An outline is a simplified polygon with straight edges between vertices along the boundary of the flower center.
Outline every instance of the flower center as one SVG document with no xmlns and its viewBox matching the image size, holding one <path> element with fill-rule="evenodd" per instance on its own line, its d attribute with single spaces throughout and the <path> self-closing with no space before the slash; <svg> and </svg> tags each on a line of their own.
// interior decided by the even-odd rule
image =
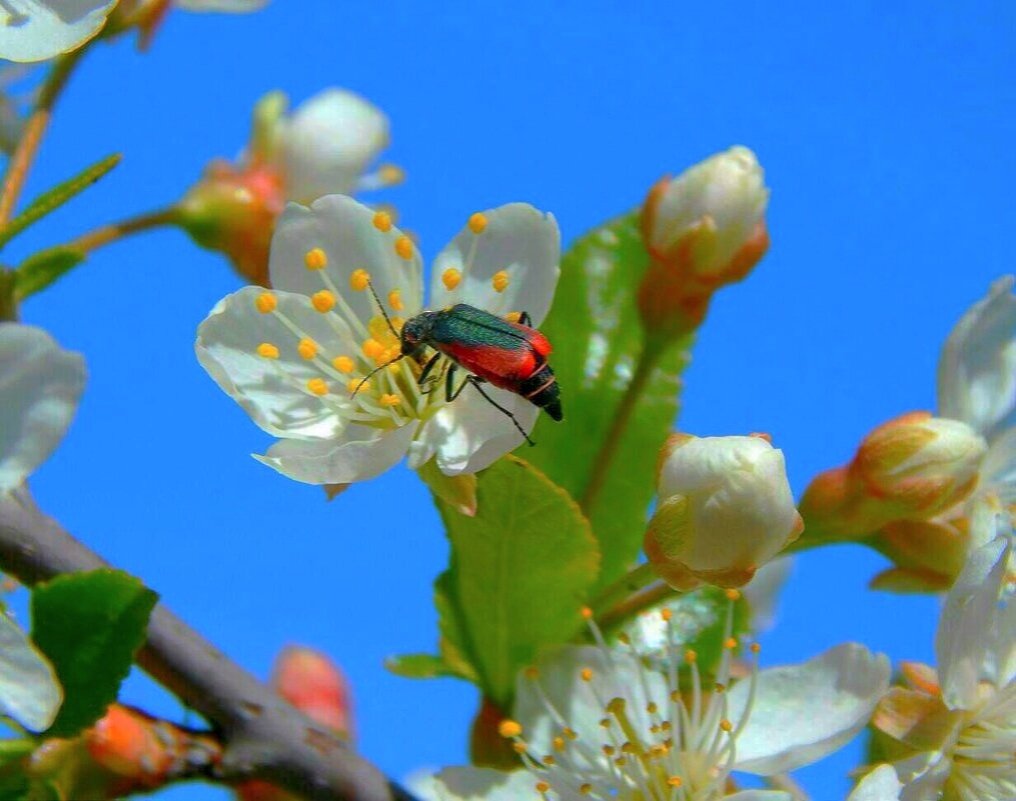
<svg viewBox="0 0 1016 801">
<path fill-rule="evenodd" d="M 987 798 L 1016 798 L 1016 681 L 998 691 L 990 693 L 970 716 L 950 753 L 952 768 L 944 788 L 943 801 L 974 801 Z"/>
</svg>

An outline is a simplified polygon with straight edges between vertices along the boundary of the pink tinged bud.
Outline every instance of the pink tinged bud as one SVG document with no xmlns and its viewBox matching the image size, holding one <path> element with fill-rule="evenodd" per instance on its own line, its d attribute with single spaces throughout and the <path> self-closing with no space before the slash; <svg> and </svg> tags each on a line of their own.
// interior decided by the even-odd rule
<svg viewBox="0 0 1016 801">
<path fill-rule="evenodd" d="M 864 439 L 849 469 L 852 477 L 862 484 L 871 498 L 879 502 L 890 519 L 928 519 L 954 506 L 969 496 L 978 482 L 980 465 L 987 450 L 987 442 L 967 424 L 958 421 L 933 417 L 928 412 L 916 412 L 901 416 L 878 427 Z"/>
<path fill-rule="evenodd" d="M 762 437 L 693 437 L 679 434 L 671 438 L 662 450 L 658 481 L 659 504 L 646 532 L 644 549 L 656 572 L 676 589 L 688 589 L 704 582 L 727 587 L 743 586 L 757 570 L 802 533 L 802 521 L 795 507 L 785 469 L 783 454 Z"/>
<path fill-rule="evenodd" d="M 173 762 L 173 753 L 160 740 L 155 728 L 156 722 L 141 714 L 114 703 L 110 706 L 105 716 L 86 732 L 85 739 L 88 750 L 95 762 L 116 775 L 138 781 L 142 785 L 155 787 L 163 783 Z"/>
<path fill-rule="evenodd" d="M 283 650 L 277 659 L 272 679 L 272 683 L 280 695 L 317 722 L 348 738 L 352 737 L 352 717 L 351 696 L 346 679 L 334 663 L 321 653 L 309 648 L 298 646 L 289 646 Z"/>
</svg>

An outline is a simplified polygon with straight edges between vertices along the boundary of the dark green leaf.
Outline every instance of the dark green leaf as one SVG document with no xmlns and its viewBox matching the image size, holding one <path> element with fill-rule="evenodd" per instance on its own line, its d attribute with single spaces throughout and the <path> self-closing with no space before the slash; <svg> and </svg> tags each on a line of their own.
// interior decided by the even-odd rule
<svg viewBox="0 0 1016 801">
<path fill-rule="evenodd" d="M 120 684 L 129 671 L 135 652 L 144 641 L 149 616 L 157 600 L 156 594 L 142 585 L 140 581 L 120 571 L 102 569 L 83 573 L 66 574 L 34 588 L 31 601 L 33 639 L 53 664 L 65 693 L 65 702 L 47 735 L 65 737 L 73 735 L 96 721 L 116 697 Z"/>
<path fill-rule="evenodd" d="M 121 160 L 121 154 L 114 154 L 104 158 L 85 169 L 77 175 L 47 191 L 32 201 L 22 212 L 0 231 L 0 248 L 25 229 L 52 212 L 110 172 Z"/>
<path fill-rule="evenodd" d="M 85 252 L 68 246 L 59 246 L 35 253 L 25 260 L 14 272 L 14 289 L 16 298 L 20 301 L 48 286 L 84 260 Z"/>
<path fill-rule="evenodd" d="M 579 238 L 563 257 L 561 277 L 550 314 L 541 327 L 555 347 L 551 361 L 561 387 L 565 418 L 560 425 L 543 419 L 533 437 L 539 444 L 525 453 L 530 460 L 576 499 L 584 498 L 593 463 L 604 442 L 642 350 L 643 333 L 634 297 L 649 262 L 637 228 L 637 214 L 629 213 Z M 679 375 L 688 359 L 689 339 L 670 346 L 653 368 L 595 503 L 586 511 L 603 554 L 599 587 L 618 579 L 637 557 L 644 531 L 647 508 L 654 493 L 656 456 L 675 420 L 678 407 Z"/>
<path fill-rule="evenodd" d="M 478 475 L 477 512 L 473 518 L 460 513 L 439 498 L 435 498 L 445 522 L 452 548 L 450 569 L 436 582 L 436 599 L 441 621 L 442 659 L 447 664 L 462 662 L 470 666 L 485 694 L 505 709 L 513 694 L 517 670 L 531 662 L 538 648 L 544 645 L 563 642 L 573 637 L 582 625 L 580 610 L 599 569 L 597 547 L 587 523 L 572 499 L 538 470 L 518 459 L 508 456 Z"/>
</svg>

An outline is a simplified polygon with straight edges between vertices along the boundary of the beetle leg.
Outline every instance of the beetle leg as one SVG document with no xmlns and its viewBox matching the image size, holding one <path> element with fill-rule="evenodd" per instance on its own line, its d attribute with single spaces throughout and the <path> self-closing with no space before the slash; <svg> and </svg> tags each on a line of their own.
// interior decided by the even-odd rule
<svg viewBox="0 0 1016 801">
<path fill-rule="evenodd" d="M 419 386 L 423 386 L 427 381 L 434 367 L 437 363 L 441 356 L 440 352 L 436 352 L 426 363 L 417 381 Z M 425 391 L 424 394 L 428 394 L 434 389 L 432 388 Z"/>
<path fill-rule="evenodd" d="M 529 327 L 532 327 L 532 319 L 530 315 L 527 311 L 521 311 L 518 322 L 522 325 Z"/>
<path fill-rule="evenodd" d="M 446 379 L 445 394 L 446 402 L 452 402 L 460 395 L 468 382 L 468 378 L 459 386 L 457 390 L 453 389 L 454 385 L 454 379 L 458 366 L 453 362 L 446 372 Z"/>
<path fill-rule="evenodd" d="M 455 397 L 460 394 L 465 385 L 469 384 L 473 385 L 482 396 L 492 405 L 508 417 L 530 446 L 535 446 L 535 442 L 531 439 L 512 412 L 498 403 L 489 395 L 484 391 L 481 385 L 486 382 L 478 376 L 470 375 L 466 379 L 455 395 Z"/>
</svg>

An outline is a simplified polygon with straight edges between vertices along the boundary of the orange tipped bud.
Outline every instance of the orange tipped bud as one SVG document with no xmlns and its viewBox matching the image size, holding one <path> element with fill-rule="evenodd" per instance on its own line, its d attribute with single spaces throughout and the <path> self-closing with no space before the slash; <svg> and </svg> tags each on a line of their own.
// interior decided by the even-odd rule
<svg viewBox="0 0 1016 801">
<path fill-rule="evenodd" d="M 351 738 L 353 725 L 350 690 L 345 678 L 338 668 L 328 657 L 310 648 L 299 646 L 289 646 L 282 651 L 277 659 L 272 679 L 272 683 L 280 695 L 317 722 L 328 727 L 344 737 Z"/>
</svg>

